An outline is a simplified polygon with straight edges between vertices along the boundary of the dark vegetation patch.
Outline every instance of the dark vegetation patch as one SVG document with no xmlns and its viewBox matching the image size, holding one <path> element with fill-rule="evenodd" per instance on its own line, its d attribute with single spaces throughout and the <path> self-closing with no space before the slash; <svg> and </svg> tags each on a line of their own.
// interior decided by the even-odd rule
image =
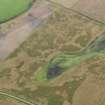
<svg viewBox="0 0 105 105">
<path fill-rule="evenodd" d="M 52 67 L 48 68 L 47 75 L 47 79 L 51 79 L 55 77 L 60 75 L 62 72 L 62 68 L 56 65 L 55 65 Z"/>
</svg>

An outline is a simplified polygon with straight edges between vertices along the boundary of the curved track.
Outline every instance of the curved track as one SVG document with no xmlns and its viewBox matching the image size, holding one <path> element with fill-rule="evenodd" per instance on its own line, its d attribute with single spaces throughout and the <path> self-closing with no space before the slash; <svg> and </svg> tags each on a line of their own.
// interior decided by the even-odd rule
<svg viewBox="0 0 105 105">
<path fill-rule="evenodd" d="M 25 104 L 30 105 L 36 105 L 38 104 L 33 104 L 33 103 L 26 100 L 22 98 L 9 94 L 0 90 L 0 95 L 2 95 L 16 100 Z"/>
</svg>

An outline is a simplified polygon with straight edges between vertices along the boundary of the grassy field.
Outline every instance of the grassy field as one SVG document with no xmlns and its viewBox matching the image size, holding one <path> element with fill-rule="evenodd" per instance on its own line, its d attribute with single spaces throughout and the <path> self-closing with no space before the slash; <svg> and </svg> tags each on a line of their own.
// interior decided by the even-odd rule
<svg viewBox="0 0 105 105">
<path fill-rule="evenodd" d="M 90 59 L 87 59 L 83 62 L 71 70 L 71 68 L 70 68 L 57 77 L 46 83 L 47 82 L 42 82 L 42 84 L 41 85 L 39 80 L 38 82 L 36 76 L 40 80 L 39 76 L 42 77 L 42 75 L 38 75 L 41 70 L 43 70 L 43 67 L 54 57 L 65 52 L 69 52 L 72 53 L 77 52 L 83 49 L 94 39 L 102 33 L 105 28 L 105 26 L 90 19 L 65 8 L 59 5 L 51 4 L 52 12 L 53 12 L 51 16 L 38 27 L 36 29 L 30 37 L 13 53 L 6 59 L 4 61 L 0 61 L 0 90 L 4 90 L 3 91 L 15 96 L 26 99 L 26 100 L 35 104 L 38 103 L 38 105 L 105 105 L 102 103 L 100 104 L 94 103 L 97 102 L 97 97 L 102 100 L 100 101 L 104 102 L 105 96 L 105 92 L 103 92 L 105 85 L 105 59 L 104 54 L 100 55 L 101 56 L 96 56 Z M 9 101 L 10 105 L 18 105 L 19 102 L 13 99 L 8 98 L 8 97 L 2 97 L 0 105 L 9 105 L 8 102 Z M 87 57 L 87 55 L 81 55 L 82 59 L 78 60 L 79 61 L 83 59 L 83 56 Z"/>
<path fill-rule="evenodd" d="M 0 23 L 10 19 L 18 15 L 28 9 L 32 2 L 32 0 L 0 0 Z"/>
</svg>

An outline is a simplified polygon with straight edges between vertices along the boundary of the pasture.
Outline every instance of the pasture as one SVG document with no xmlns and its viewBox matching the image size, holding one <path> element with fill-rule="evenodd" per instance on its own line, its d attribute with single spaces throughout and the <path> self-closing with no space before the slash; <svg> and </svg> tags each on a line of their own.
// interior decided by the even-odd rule
<svg viewBox="0 0 105 105">
<path fill-rule="evenodd" d="M 0 0 L 0 23 L 4 22 L 8 20 L 17 16 L 27 10 L 28 10 L 32 3 L 32 0 Z"/>
</svg>

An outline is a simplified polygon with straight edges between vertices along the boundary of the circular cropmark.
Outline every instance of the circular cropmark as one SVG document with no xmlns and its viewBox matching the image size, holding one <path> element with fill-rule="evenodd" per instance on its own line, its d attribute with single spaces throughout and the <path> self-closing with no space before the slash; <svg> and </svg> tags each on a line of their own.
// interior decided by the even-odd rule
<svg viewBox="0 0 105 105">
<path fill-rule="evenodd" d="M 29 9 L 32 4 L 33 0 L 0 0 L 0 23 L 2 23 L 15 17 L 19 15 Z"/>
</svg>

